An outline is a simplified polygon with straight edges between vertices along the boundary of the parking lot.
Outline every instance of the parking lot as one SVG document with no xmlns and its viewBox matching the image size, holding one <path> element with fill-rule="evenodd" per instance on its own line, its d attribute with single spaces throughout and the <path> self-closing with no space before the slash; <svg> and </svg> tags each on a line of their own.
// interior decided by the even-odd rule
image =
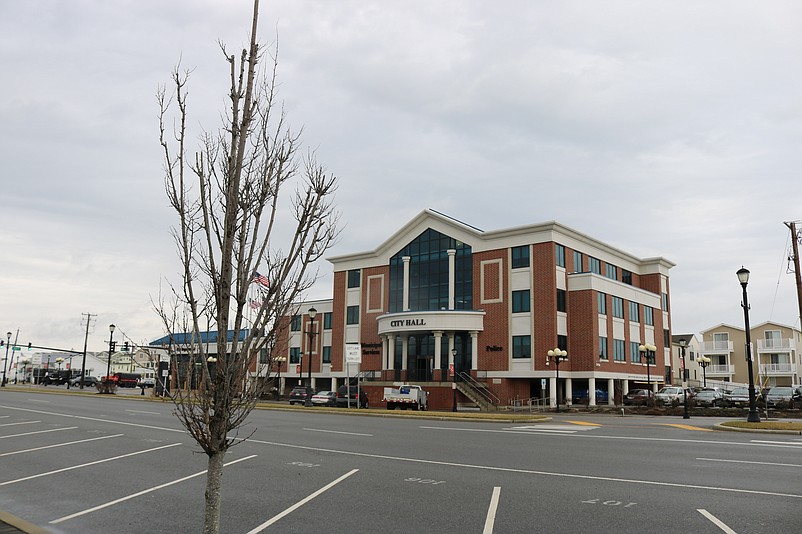
<svg viewBox="0 0 802 534">
<path fill-rule="evenodd" d="M 367 417 L 326 413 L 313 408 L 289 411 L 256 411 L 240 434 L 251 438 L 230 450 L 224 477 L 222 532 L 410 532 L 513 532 L 587 530 L 626 532 L 721 532 L 718 522 L 735 532 L 795 531 L 802 517 L 802 438 L 798 436 L 761 436 L 710 432 L 711 421 L 681 425 L 681 419 L 607 416 L 588 421 L 575 415 L 540 424 L 491 423 Z M 206 458 L 179 425 L 168 402 L 145 402 L 133 396 L 63 395 L 5 391 L 0 399 L 0 508 L 53 532 L 198 532 L 201 527 Z"/>
</svg>

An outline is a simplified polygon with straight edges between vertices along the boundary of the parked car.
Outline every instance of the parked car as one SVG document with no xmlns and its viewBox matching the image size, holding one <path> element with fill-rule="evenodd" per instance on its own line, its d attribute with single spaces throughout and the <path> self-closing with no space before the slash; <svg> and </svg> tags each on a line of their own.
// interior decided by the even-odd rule
<svg viewBox="0 0 802 534">
<path fill-rule="evenodd" d="M 359 391 L 359 399 L 358 408 L 368 408 L 369 405 L 367 393 L 363 389 L 359 388 L 355 385 L 350 385 L 350 399 L 349 396 L 349 390 L 348 386 L 344 385 L 337 389 L 336 406 L 341 407 L 357 407 L 357 391 Z"/>
<path fill-rule="evenodd" d="M 300 404 L 305 404 L 307 396 L 313 395 L 313 391 L 311 387 L 299 386 L 295 386 L 291 391 L 289 397 L 289 405 Z"/>
<path fill-rule="evenodd" d="M 137 387 L 154 387 L 155 385 L 155 378 L 151 377 L 146 377 L 144 378 L 140 378 L 137 383 Z"/>
<path fill-rule="evenodd" d="M 766 396 L 766 403 L 768 407 L 789 408 L 794 408 L 802 399 L 797 394 L 797 390 L 791 387 L 772 387 Z"/>
<path fill-rule="evenodd" d="M 83 379 L 83 383 L 84 387 L 94 387 L 99 380 L 98 378 L 91 376 L 85 376 Z M 70 379 L 69 384 L 72 387 L 80 387 L 81 377 L 77 376 Z"/>
<path fill-rule="evenodd" d="M 697 393 L 694 398 L 695 403 L 699 406 L 712 407 L 724 406 L 726 403 L 725 396 L 721 390 L 717 388 L 713 388 L 709 389 L 705 389 Z"/>
<path fill-rule="evenodd" d="M 589 397 L 587 389 L 583 389 L 574 391 L 572 395 L 572 402 L 575 404 L 589 404 Z M 608 392 L 601 389 L 596 389 L 595 394 L 596 404 L 606 404 L 608 401 Z"/>
<path fill-rule="evenodd" d="M 62 385 L 67 384 L 70 379 L 71 375 L 69 370 L 53 370 L 46 373 L 41 383 L 46 386 L 49 385 Z"/>
<path fill-rule="evenodd" d="M 334 406 L 336 405 L 336 400 L 337 396 L 336 392 L 332 391 L 320 391 L 312 396 L 311 402 L 313 405 Z"/>
<path fill-rule="evenodd" d="M 675 386 L 667 386 L 660 389 L 655 395 L 655 401 L 660 404 L 664 404 L 669 405 L 675 402 L 683 402 L 683 388 Z"/>
<path fill-rule="evenodd" d="M 630 391 L 624 395 L 623 400 L 624 405 L 646 405 L 649 399 L 653 399 L 654 393 L 648 390 L 644 389 L 635 389 Z"/>
<path fill-rule="evenodd" d="M 749 392 L 748 388 L 744 387 L 737 387 L 739 388 L 734 388 L 731 392 L 725 395 L 725 400 L 727 405 L 733 407 L 747 407 L 749 404 Z"/>
</svg>

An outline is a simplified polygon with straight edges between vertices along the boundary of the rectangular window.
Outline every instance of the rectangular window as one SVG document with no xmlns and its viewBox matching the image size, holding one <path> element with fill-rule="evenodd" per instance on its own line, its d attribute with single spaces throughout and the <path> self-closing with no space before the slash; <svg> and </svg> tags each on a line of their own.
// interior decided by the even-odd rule
<svg viewBox="0 0 802 534">
<path fill-rule="evenodd" d="M 333 315 L 332 312 L 325 312 L 323 315 L 323 329 L 326 330 L 331 330 L 332 328 L 332 319 Z"/>
<path fill-rule="evenodd" d="M 348 306 L 347 309 L 346 324 L 349 325 L 359 324 L 360 314 L 358 305 L 353 306 Z"/>
<path fill-rule="evenodd" d="M 347 272 L 347 288 L 359 288 L 361 284 L 361 270 L 357 269 L 352 269 Z"/>
<path fill-rule="evenodd" d="M 567 336 L 563 335 L 558 335 L 557 338 L 557 348 L 567 351 Z"/>
<path fill-rule="evenodd" d="M 579 273 L 583 272 L 583 257 L 582 253 L 578 251 L 573 251 L 574 265 L 574 271 Z"/>
<path fill-rule="evenodd" d="M 630 342 L 630 362 L 635 363 L 641 362 L 640 354 L 639 349 L 639 342 Z M 643 361 L 645 362 L 645 357 Z"/>
<path fill-rule="evenodd" d="M 632 274 L 629 270 L 622 269 L 622 279 L 621 281 L 626 284 L 632 285 Z"/>
<path fill-rule="evenodd" d="M 300 348 L 298 347 L 291 347 L 290 350 L 290 358 L 289 363 L 292 364 L 296 364 L 300 363 Z"/>
<path fill-rule="evenodd" d="M 599 358 L 602 360 L 609 360 L 608 351 L 608 338 L 605 336 L 599 336 Z"/>
<path fill-rule="evenodd" d="M 611 265 L 610 263 L 606 264 L 606 277 L 615 280 L 617 280 L 617 269 L 615 265 Z"/>
<path fill-rule="evenodd" d="M 607 314 L 606 297 L 608 296 L 604 293 L 601 292 L 597 293 L 597 298 L 598 314 L 605 315 Z"/>
<path fill-rule="evenodd" d="M 624 300 L 620 297 L 612 296 L 612 313 L 613 317 L 620 318 L 624 319 Z"/>
<path fill-rule="evenodd" d="M 622 362 L 626 362 L 625 347 L 625 340 L 614 339 L 614 361 Z"/>
<path fill-rule="evenodd" d="M 668 311 L 668 296 L 666 293 L 662 293 L 662 310 L 664 311 Z"/>
<path fill-rule="evenodd" d="M 561 289 L 557 289 L 557 312 L 567 312 L 566 295 L 566 291 Z"/>
<path fill-rule="evenodd" d="M 526 335 L 527 336 L 513 336 L 512 340 L 513 344 L 513 348 L 512 357 L 517 359 L 518 358 L 531 358 L 531 340 L 530 336 Z"/>
<path fill-rule="evenodd" d="M 588 259 L 589 265 L 589 271 L 596 274 L 601 274 L 601 263 L 599 259 L 593 257 L 589 257 Z"/>
<path fill-rule="evenodd" d="M 524 268 L 530 266 L 529 246 L 519 246 L 517 247 L 512 247 L 511 254 L 512 268 Z"/>
<path fill-rule="evenodd" d="M 331 363 L 331 346 L 325 346 L 323 347 L 322 358 L 322 363 Z"/>
<path fill-rule="evenodd" d="M 512 312 L 515 313 L 530 312 L 530 290 L 519 290 L 512 292 Z"/>
<path fill-rule="evenodd" d="M 629 320 L 632 322 L 640 322 L 639 311 L 639 304 L 636 302 L 629 301 Z"/>
<path fill-rule="evenodd" d="M 670 332 L 668 329 L 664 329 L 664 346 L 669 347 L 671 346 Z"/>
<path fill-rule="evenodd" d="M 654 324 L 654 317 L 653 308 L 648 306 L 644 306 L 643 313 L 644 311 L 644 324 L 651 326 L 655 325 Z"/>
<path fill-rule="evenodd" d="M 300 331 L 301 329 L 301 316 L 299 315 L 293 315 L 291 319 L 291 331 Z"/>
<path fill-rule="evenodd" d="M 555 244 L 556 265 L 560 267 L 565 267 L 565 247 L 559 244 Z"/>
<path fill-rule="evenodd" d="M 263 348 L 261 350 L 260 348 L 259 359 L 259 363 L 262 364 L 268 364 L 268 358 L 267 349 Z"/>
</svg>

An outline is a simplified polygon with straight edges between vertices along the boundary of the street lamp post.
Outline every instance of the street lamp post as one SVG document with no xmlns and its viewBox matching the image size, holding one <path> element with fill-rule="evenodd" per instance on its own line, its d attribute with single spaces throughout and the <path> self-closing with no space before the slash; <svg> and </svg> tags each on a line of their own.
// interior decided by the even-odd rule
<svg viewBox="0 0 802 534">
<path fill-rule="evenodd" d="M 685 351 L 687 342 L 684 338 L 680 338 L 679 342 L 681 350 L 681 366 L 682 378 L 681 382 L 683 391 L 683 419 L 689 419 L 689 415 L 687 399 L 687 384 L 686 380 L 687 372 L 685 355 L 686 353 Z"/>
<path fill-rule="evenodd" d="M 116 328 L 114 324 L 110 324 L 109 327 L 110 335 L 109 344 L 109 348 L 107 364 L 107 371 L 105 379 L 106 383 L 109 381 L 111 365 L 111 361 L 112 353 L 114 349 L 113 335 L 115 328 Z"/>
<path fill-rule="evenodd" d="M 450 371 L 452 375 L 452 412 L 457 412 L 457 386 L 456 367 L 456 363 L 457 349 L 453 348 L 451 352 L 452 358 L 453 363 L 451 364 Z"/>
<path fill-rule="evenodd" d="M 650 376 L 650 366 L 651 360 L 654 356 L 654 354 L 657 349 L 655 346 L 648 343 L 644 345 L 639 345 L 639 351 L 642 355 L 642 359 L 645 357 L 647 369 L 647 405 L 653 405 L 652 398 L 653 400 L 651 383 Z"/>
<path fill-rule="evenodd" d="M 7 338 L 5 356 L 4 364 L 3 369 L 2 381 L 0 383 L 0 387 L 5 387 L 6 381 L 6 366 L 8 359 L 8 355 L 10 340 L 12 334 L 9 330 L 7 333 Z"/>
<path fill-rule="evenodd" d="M 556 402 L 556 413 L 560 413 L 560 407 L 559 368 L 560 362 L 567 360 L 567 351 L 558 348 L 549 350 L 547 354 L 548 357 L 547 362 L 552 361 L 556 364 L 556 384 L 555 388 Z"/>
<path fill-rule="evenodd" d="M 307 333 L 309 337 L 308 376 L 308 386 L 306 394 L 305 406 L 312 406 L 311 400 L 312 396 L 312 354 L 314 339 L 316 333 L 314 320 L 316 316 L 317 310 L 313 307 L 308 310 L 310 322 L 309 325 L 309 329 Z"/>
<path fill-rule="evenodd" d="M 750 272 L 742 266 L 736 273 L 742 287 L 743 299 L 741 305 L 744 311 L 744 317 L 746 340 L 746 359 L 748 367 L 749 381 L 749 411 L 747 419 L 748 422 L 760 422 L 760 417 L 756 405 L 756 399 L 754 383 L 752 358 L 751 349 L 751 339 L 749 317 L 749 308 L 747 294 L 747 288 Z"/>
<path fill-rule="evenodd" d="M 709 357 L 704 356 L 700 356 L 697 358 L 698 366 L 702 367 L 703 373 L 703 387 L 706 388 L 706 368 L 710 365 L 712 361 Z"/>
<path fill-rule="evenodd" d="M 281 400 L 281 377 L 280 379 L 281 369 L 283 364 L 286 360 L 286 356 L 278 356 L 274 358 L 274 361 L 277 365 L 277 383 L 278 381 L 277 390 L 277 400 Z"/>
</svg>

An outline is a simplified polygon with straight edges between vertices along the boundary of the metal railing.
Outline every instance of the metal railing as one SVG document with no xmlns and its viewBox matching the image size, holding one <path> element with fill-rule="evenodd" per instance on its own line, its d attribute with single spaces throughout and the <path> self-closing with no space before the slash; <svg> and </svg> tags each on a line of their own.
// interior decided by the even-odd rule
<svg viewBox="0 0 802 534">
<path fill-rule="evenodd" d="M 527 411 L 531 413 L 538 412 L 545 412 L 549 403 L 549 397 L 543 397 L 539 398 L 535 397 L 530 397 L 532 398 L 524 399 L 515 398 L 508 401 L 508 408 L 514 412 Z"/>
<path fill-rule="evenodd" d="M 475 392 L 485 400 L 489 404 L 496 407 L 501 404 L 501 400 L 490 390 L 484 385 L 475 380 L 469 373 L 464 372 L 460 372 L 456 374 L 460 381 L 469 386 L 471 390 Z"/>
</svg>

